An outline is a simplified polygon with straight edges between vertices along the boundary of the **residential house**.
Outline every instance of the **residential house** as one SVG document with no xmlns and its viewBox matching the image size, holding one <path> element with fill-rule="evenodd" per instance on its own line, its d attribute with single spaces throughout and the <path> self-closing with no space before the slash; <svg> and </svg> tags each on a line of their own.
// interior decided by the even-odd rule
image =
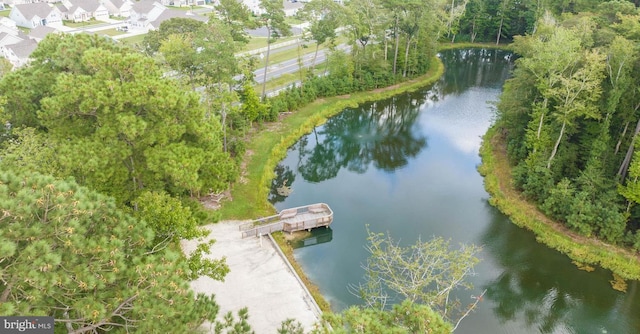
<svg viewBox="0 0 640 334">
<path fill-rule="evenodd" d="M 17 34 L 14 34 L 2 31 L 1 33 L 0 31 L 0 46 L 15 44 L 20 42 L 24 40 L 25 38 L 16 33 Z"/>
<path fill-rule="evenodd" d="M 106 7 L 108 11 L 109 15 L 113 16 L 124 17 L 130 17 L 130 11 L 133 5 L 133 2 L 129 0 L 102 0 L 102 5 Z"/>
<path fill-rule="evenodd" d="M 17 43 L 8 45 L 0 46 L 0 54 L 10 62 L 16 68 L 26 65 L 30 62 L 30 57 L 31 53 L 35 50 L 37 46 L 37 41 L 28 38 L 24 40 Z"/>
<path fill-rule="evenodd" d="M 0 8 L 9 6 L 10 7 L 16 5 L 23 4 L 27 4 L 40 2 L 53 3 L 60 1 L 58 0 L 0 0 Z"/>
<path fill-rule="evenodd" d="M 13 31 L 18 31 L 17 24 L 12 20 L 7 17 L 0 17 L 0 31 L 6 31 L 4 32 Z"/>
<path fill-rule="evenodd" d="M 178 7 L 191 6 L 201 6 L 206 4 L 206 0 L 161 0 L 161 3 L 166 6 L 174 6 Z"/>
<path fill-rule="evenodd" d="M 293 1 L 285 0 L 284 1 L 283 3 L 285 16 L 295 16 L 298 10 L 300 10 L 303 6 L 304 8 L 304 4 L 297 1 Z"/>
<path fill-rule="evenodd" d="M 149 27 L 149 24 L 157 19 L 163 11 L 167 9 L 167 8 L 159 2 L 154 0 L 140 0 L 142 1 L 135 2 L 130 10 L 130 14 L 128 22 L 131 29 L 140 28 L 144 29 Z"/>
<path fill-rule="evenodd" d="M 6 17 L 2 17 L 0 20 L 0 46 L 14 44 L 28 38 L 25 34 L 18 29 L 16 23 Z"/>
<path fill-rule="evenodd" d="M 32 29 L 38 26 L 43 26 L 62 27 L 62 13 L 55 7 L 51 7 L 49 4 L 40 2 L 41 3 L 21 4 L 13 6 L 10 13 L 9 18 L 15 22 L 18 26 Z"/>
<path fill-rule="evenodd" d="M 149 23 L 148 28 L 154 30 L 159 29 L 161 23 L 167 20 L 174 18 L 187 18 L 197 20 L 203 22 L 207 22 L 208 18 L 180 10 L 170 9 L 166 9 L 153 21 Z"/>
<path fill-rule="evenodd" d="M 108 9 L 97 0 L 64 0 L 58 6 L 63 16 L 63 19 L 74 22 L 85 22 L 94 19 L 101 21 L 106 21 L 109 17 Z"/>
<path fill-rule="evenodd" d="M 265 12 L 263 11 L 265 10 L 260 7 L 260 0 L 237 0 L 242 3 L 255 15 L 260 15 Z"/>
<path fill-rule="evenodd" d="M 31 30 L 28 35 L 29 37 L 30 38 L 34 40 L 38 43 L 44 39 L 48 34 L 55 33 L 60 33 L 60 31 L 54 28 L 46 26 L 40 26 Z"/>
</svg>

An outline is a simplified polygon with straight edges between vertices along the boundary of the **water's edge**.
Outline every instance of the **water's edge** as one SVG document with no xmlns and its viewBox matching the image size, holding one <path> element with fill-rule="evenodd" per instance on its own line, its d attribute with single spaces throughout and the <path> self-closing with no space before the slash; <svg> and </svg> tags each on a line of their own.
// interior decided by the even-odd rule
<svg viewBox="0 0 640 334">
<path fill-rule="evenodd" d="M 600 240 L 579 236 L 574 233 L 567 233 L 561 224 L 553 221 L 545 215 L 532 203 L 525 200 L 512 186 L 511 172 L 507 157 L 502 150 L 503 143 L 498 126 L 494 124 L 484 136 L 480 150 L 482 163 L 479 167 L 479 171 L 484 179 L 485 190 L 490 194 L 490 204 L 495 207 L 510 219 L 513 223 L 534 233 L 538 242 L 567 256 L 579 267 L 586 264 L 599 266 L 626 280 L 640 280 L 640 257 L 627 249 L 607 244 Z"/>
</svg>

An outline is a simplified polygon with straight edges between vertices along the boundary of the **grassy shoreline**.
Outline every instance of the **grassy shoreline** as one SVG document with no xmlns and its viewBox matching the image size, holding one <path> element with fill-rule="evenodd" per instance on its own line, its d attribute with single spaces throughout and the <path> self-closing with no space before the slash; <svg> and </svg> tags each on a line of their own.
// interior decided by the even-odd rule
<svg viewBox="0 0 640 334">
<path fill-rule="evenodd" d="M 271 181 L 275 175 L 273 171 L 279 161 L 286 157 L 287 149 L 297 141 L 303 135 L 311 132 L 313 128 L 324 123 L 330 117 L 349 107 L 355 107 L 362 103 L 387 98 L 405 92 L 413 91 L 432 84 L 441 77 L 444 70 L 443 65 L 438 58 L 434 57 L 431 66 L 431 70 L 423 76 L 389 87 L 366 92 L 360 92 L 349 95 L 319 99 L 293 113 L 286 115 L 278 122 L 264 126 L 258 133 L 254 133 L 247 144 L 247 152 L 243 160 L 246 165 L 240 181 L 236 183 L 231 191 L 232 201 L 224 203 L 220 211 L 222 219 L 248 219 L 275 214 L 275 209 L 267 200 Z"/>
<path fill-rule="evenodd" d="M 423 76 L 407 82 L 371 92 L 361 92 L 350 95 L 319 99 L 299 110 L 282 118 L 280 122 L 265 127 L 257 133 L 253 134 L 247 146 L 247 153 L 243 160 L 245 164 L 242 180 L 235 185 L 231 192 L 233 201 L 224 203 L 220 211 L 222 219 L 247 219 L 274 214 L 276 209 L 267 201 L 270 183 L 274 176 L 274 169 L 278 162 L 286 156 L 287 149 L 303 135 L 310 132 L 314 127 L 323 124 L 327 119 L 348 107 L 354 107 L 364 102 L 386 98 L 398 94 L 419 89 L 434 83 L 444 72 L 443 64 L 435 57 L 429 72 Z M 598 265 L 614 273 L 613 285 L 616 281 L 616 276 L 625 279 L 640 279 L 640 258 L 632 253 L 604 243 L 598 240 L 581 237 L 552 222 L 533 205 L 520 197 L 511 185 L 511 175 L 506 156 L 500 154 L 501 143 L 497 142 L 499 136 L 493 127 L 485 135 L 481 149 L 482 165 L 478 168 L 484 178 L 485 188 L 491 194 L 490 203 L 510 218 L 517 226 L 533 231 L 536 236 L 537 241 L 570 257 L 577 265 L 588 264 Z M 284 237 L 276 237 L 277 242 L 323 311 L 330 312 L 330 306 L 318 289 L 308 278 L 294 258 L 292 249 Z M 440 45 L 439 51 L 461 48 L 492 48 L 509 50 L 509 46 L 490 44 L 456 43 Z M 510 189 L 509 193 L 502 189 Z"/>
<path fill-rule="evenodd" d="M 319 99 L 293 113 L 287 115 L 278 122 L 267 127 L 252 135 L 247 145 L 247 153 L 243 160 L 245 164 L 240 182 L 236 183 L 231 191 L 232 200 L 224 203 L 219 211 L 223 220 L 236 219 L 248 219 L 275 214 L 275 209 L 267 200 L 270 184 L 275 175 L 273 171 L 279 161 L 283 159 L 286 155 L 288 147 L 292 145 L 303 135 L 312 131 L 314 127 L 323 124 L 328 118 L 339 113 L 347 107 L 354 107 L 365 102 L 387 98 L 401 93 L 413 91 L 435 83 L 444 73 L 444 66 L 438 58 L 434 57 L 431 63 L 431 68 L 428 73 L 420 77 L 389 87 L 372 91 L 355 93 L 350 95 Z M 293 256 L 293 249 L 284 238 L 276 236 L 275 240 L 302 280 L 323 312 L 331 312 L 330 305 L 322 295 L 317 287 L 308 278 Z"/>
<path fill-rule="evenodd" d="M 495 124 L 487 132 L 484 136 L 480 152 L 482 163 L 478 169 L 484 179 L 485 189 L 491 196 L 489 202 L 510 218 L 513 223 L 534 233 L 537 241 L 568 256 L 577 266 L 590 265 L 596 265 L 611 271 L 613 275 L 612 285 L 619 283 L 620 279 L 629 280 L 640 280 L 640 257 L 632 251 L 604 243 L 597 239 L 583 236 L 571 231 L 561 224 L 553 221 L 544 215 L 534 204 L 529 202 L 512 186 L 511 168 L 506 153 L 505 145 Z"/>
</svg>

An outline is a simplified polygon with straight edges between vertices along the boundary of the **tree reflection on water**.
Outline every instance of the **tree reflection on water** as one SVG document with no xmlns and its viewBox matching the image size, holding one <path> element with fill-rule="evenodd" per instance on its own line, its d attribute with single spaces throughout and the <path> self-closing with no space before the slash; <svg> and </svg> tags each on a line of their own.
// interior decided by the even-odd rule
<svg viewBox="0 0 640 334">
<path fill-rule="evenodd" d="M 545 247 L 540 247 L 531 233 L 512 224 L 503 216 L 497 214 L 482 237 L 484 247 L 498 262 L 503 271 L 501 275 L 483 287 L 487 289 L 485 297 L 494 302 L 494 314 L 504 322 L 522 317 L 531 328 L 543 333 L 565 332 L 578 333 L 630 333 L 630 329 L 638 326 L 638 323 L 624 323 L 624 319 L 633 319 L 632 314 L 640 314 L 640 305 L 637 301 L 637 282 L 631 282 L 627 294 L 613 290 L 610 285 L 611 274 L 601 269 L 591 272 L 580 270 L 564 255 Z M 594 328 L 595 323 L 619 326 L 612 328 Z M 618 316 L 621 321 L 610 321 Z M 585 321 L 585 314 L 589 314 L 589 320 Z M 626 316 L 616 315 L 623 312 Z"/>
<path fill-rule="evenodd" d="M 366 104 L 358 110 L 349 109 L 328 120 L 327 123 L 305 136 L 305 145 L 299 145 L 293 148 L 297 150 L 301 160 L 297 170 L 307 182 L 321 182 L 335 177 L 342 168 L 358 173 L 364 173 L 372 165 L 378 169 L 390 172 L 406 166 L 411 158 L 416 156 L 427 145 L 427 140 L 414 126 L 420 111 L 420 107 L 424 102 L 425 95 L 416 95 L 413 99 L 400 98 L 394 98 Z"/>
</svg>

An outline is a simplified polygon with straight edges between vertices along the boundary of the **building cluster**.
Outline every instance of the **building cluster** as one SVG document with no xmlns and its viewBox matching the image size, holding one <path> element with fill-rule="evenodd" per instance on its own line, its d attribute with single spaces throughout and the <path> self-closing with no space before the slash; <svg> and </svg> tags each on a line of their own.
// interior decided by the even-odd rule
<svg viewBox="0 0 640 334">
<path fill-rule="evenodd" d="M 190 10 L 180 10 L 172 7 L 212 6 L 216 5 L 215 1 L 205 0 L 126 0 L 0 0 L 0 10 L 10 10 L 8 17 L 0 17 L 0 55 L 8 60 L 16 68 L 23 66 L 29 62 L 29 56 L 36 48 L 37 44 L 49 33 L 66 33 L 99 32 L 100 28 L 86 29 L 73 28 L 66 22 L 77 23 L 95 21 L 105 22 L 111 26 L 102 27 L 103 30 L 115 27 L 119 30 L 137 33 L 145 33 L 150 30 L 158 29 L 161 23 L 172 18 L 189 18 L 206 22 L 207 16 L 198 15 Z M 286 15 L 293 15 L 303 5 L 291 0 L 284 0 L 285 10 Z M 260 0 L 237 0 L 242 2 L 256 15 L 261 15 Z"/>
</svg>

